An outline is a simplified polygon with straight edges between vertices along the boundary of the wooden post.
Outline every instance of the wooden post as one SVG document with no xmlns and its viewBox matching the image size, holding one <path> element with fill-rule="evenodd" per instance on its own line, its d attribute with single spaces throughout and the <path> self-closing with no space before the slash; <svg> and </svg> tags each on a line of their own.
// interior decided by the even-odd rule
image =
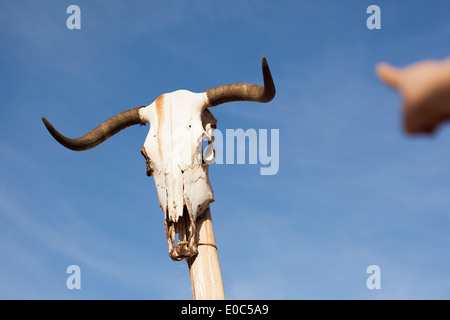
<svg viewBox="0 0 450 320">
<path fill-rule="evenodd" d="M 188 264 L 191 278 L 193 296 L 194 300 L 224 300 L 225 296 L 222 278 L 214 235 L 211 217 L 210 209 L 208 208 L 204 215 L 196 221 L 199 240 L 198 253 L 194 258 L 188 260 Z"/>
</svg>

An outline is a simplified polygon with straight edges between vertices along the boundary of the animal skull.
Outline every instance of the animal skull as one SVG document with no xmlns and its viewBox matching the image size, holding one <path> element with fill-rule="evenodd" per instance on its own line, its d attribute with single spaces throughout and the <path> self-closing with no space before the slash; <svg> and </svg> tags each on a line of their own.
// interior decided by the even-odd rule
<svg viewBox="0 0 450 320">
<path fill-rule="evenodd" d="M 42 119 L 50 134 L 62 145 L 72 150 L 79 151 L 91 149 L 118 132 L 132 125 L 150 123 L 150 129 L 141 152 L 146 160 L 148 176 L 153 175 L 159 200 L 159 204 L 165 215 L 165 227 L 169 248 L 169 255 L 174 260 L 188 259 L 197 253 L 198 240 L 195 220 L 202 216 L 214 200 L 213 192 L 208 175 L 208 165 L 212 162 L 214 154 L 203 156 L 202 141 L 207 137 L 208 143 L 212 143 L 217 121 L 207 108 L 231 101 L 243 101 L 270 102 L 275 95 L 275 88 L 266 59 L 263 57 L 262 63 L 264 86 L 240 83 L 218 86 L 201 93 L 195 93 L 185 90 L 181 90 L 161 95 L 150 105 L 127 110 L 109 119 L 82 137 L 75 139 L 68 138 L 59 133 L 43 116 Z M 178 233 L 178 243 L 174 243 Z"/>
</svg>

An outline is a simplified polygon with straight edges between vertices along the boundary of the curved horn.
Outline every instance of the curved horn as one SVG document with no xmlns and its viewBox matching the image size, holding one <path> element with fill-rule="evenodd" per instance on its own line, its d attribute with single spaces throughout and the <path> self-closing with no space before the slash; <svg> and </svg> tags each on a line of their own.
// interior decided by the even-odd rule
<svg viewBox="0 0 450 320">
<path fill-rule="evenodd" d="M 135 107 L 137 108 L 130 109 L 110 118 L 88 133 L 81 137 L 74 139 L 67 138 L 56 130 L 45 117 L 42 117 L 43 122 L 50 133 L 60 144 L 69 149 L 76 151 L 81 151 L 93 148 L 120 131 L 130 126 L 138 124 L 145 124 L 146 122 L 142 120 L 139 115 L 139 111 L 141 107 Z"/>
<path fill-rule="evenodd" d="M 265 57 L 262 58 L 262 67 L 264 83 L 264 86 L 261 86 L 253 84 L 239 83 L 220 86 L 205 90 L 211 106 L 215 106 L 223 103 L 237 101 L 252 101 L 265 103 L 271 101 L 274 97 L 276 92 L 275 88 L 268 64 Z"/>
</svg>

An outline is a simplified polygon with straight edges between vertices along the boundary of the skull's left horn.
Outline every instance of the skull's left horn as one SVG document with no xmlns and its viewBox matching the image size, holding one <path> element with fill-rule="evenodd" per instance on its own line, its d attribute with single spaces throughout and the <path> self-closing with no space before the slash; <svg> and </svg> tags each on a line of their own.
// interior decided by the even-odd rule
<svg viewBox="0 0 450 320">
<path fill-rule="evenodd" d="M 271 101 L 274 97 L 276 92 L 275 87 L 268 64 L 265 57 L 262 58 L 262 67 L 264 83 L 264 86 L 255 85 L 255 84 L 238 83 L 220 86 L 209 89 L 205 91 L 211 106 L 215 106 L 223 103 L 237 101 L 252 101 L 265 103 Z"/>
<path fill-rule="evenodd" d="M 110 118 L 88 133 L 81 137 L 73 139 L 65 137 L 55 129 L 45 117 L 42 117 L 43 122 L 50 133 L 60 144 L 69 149 L 76 151 L 81 151 L 93 148 L 120 131 L 130 126 L 138 124 L 145 124 L 146 122 L 142 120 L 139 114 L 140 107 L 135 107 L 137 108 L 130 109 Z"/>
</svg>

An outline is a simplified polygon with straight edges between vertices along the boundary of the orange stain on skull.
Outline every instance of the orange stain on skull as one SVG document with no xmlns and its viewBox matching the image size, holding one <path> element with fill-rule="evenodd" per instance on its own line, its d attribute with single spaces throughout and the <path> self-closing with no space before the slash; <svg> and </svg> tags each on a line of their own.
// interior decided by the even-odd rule
<svg viewBox="0 0 450 320">
<path fill-rule="evenodd" d="M 161 160 L 163 160 L 162 149 L 162 128 L 164 121 L 164 95 L 160 95 L 155 101 L 155 104 L 158 121 L 157 134 L 158 143 L 159 153 Z"/>
</svg>

